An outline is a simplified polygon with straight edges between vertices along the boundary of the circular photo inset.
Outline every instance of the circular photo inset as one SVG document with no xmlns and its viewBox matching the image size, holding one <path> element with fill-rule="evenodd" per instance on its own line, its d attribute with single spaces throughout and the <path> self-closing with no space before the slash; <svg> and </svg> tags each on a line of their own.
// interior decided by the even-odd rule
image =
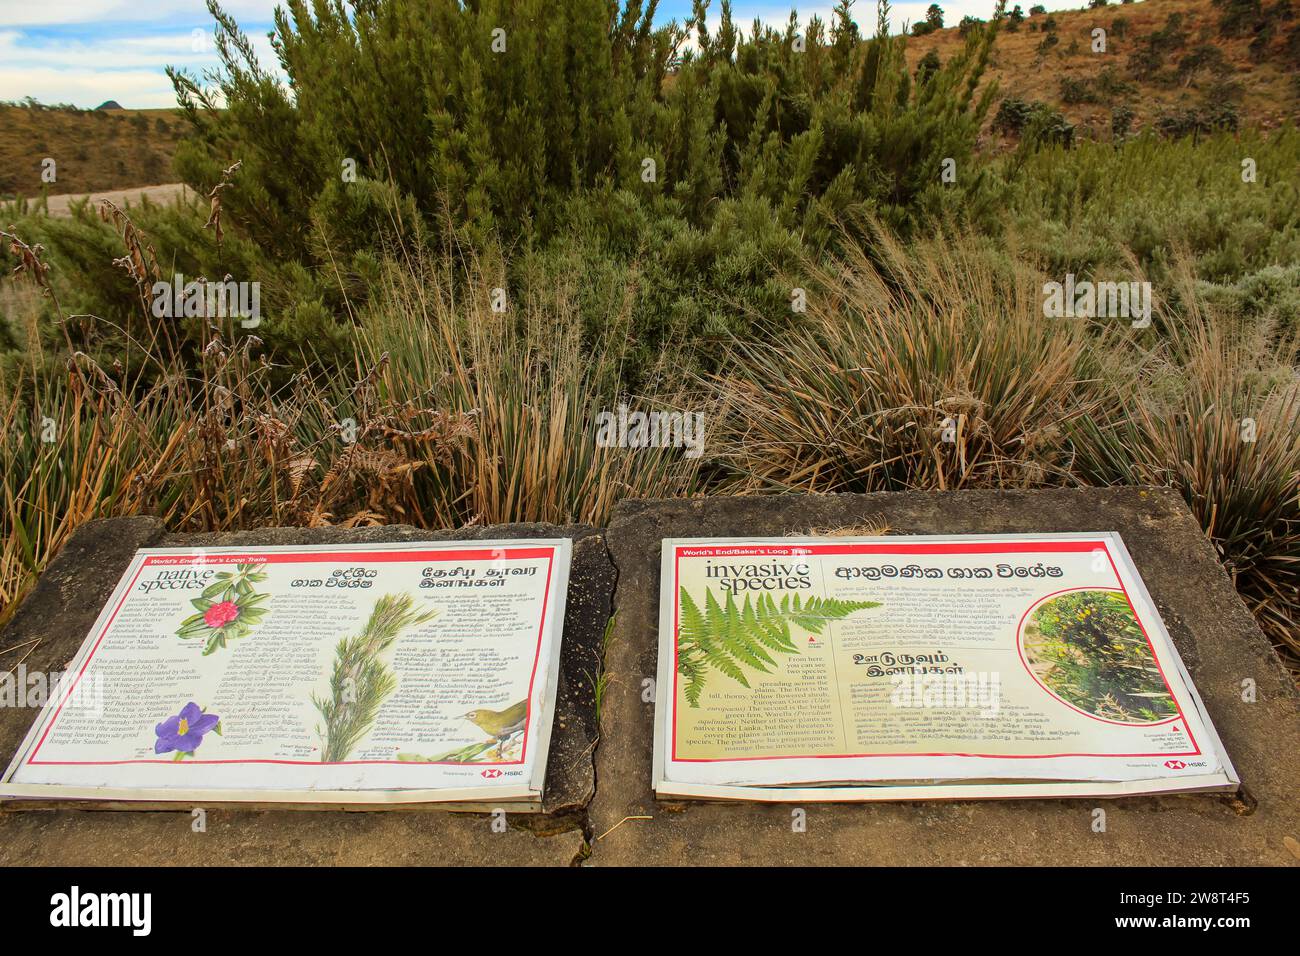
<svg viewBox="0 0 1300 956">
<path fill-rule="evenodd" d="M 1161 722 L 1179 713 L 1146 639 L 1123 592 L 1103 590 L 1078 590 L 1051 597 L 1032 610 L 1020 634 L 1024 659 L 1030 671 L 1047 690 L 1071 706 L 1100 719 L 1133 724 Z"/>
</svg>

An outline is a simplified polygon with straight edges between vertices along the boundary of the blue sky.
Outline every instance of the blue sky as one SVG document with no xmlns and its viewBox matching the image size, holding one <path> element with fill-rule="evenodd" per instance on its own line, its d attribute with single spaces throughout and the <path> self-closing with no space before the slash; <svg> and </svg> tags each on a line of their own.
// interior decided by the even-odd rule
<svg viewBox="0 0 1300 956">
<path fill-rule="evenodd" d="M 210 38 L 211 21 L 202 0 L 0 0 L 0 100 L 16 100 L 30 95 L 46 103 L 68 102 L 87 108 L 113 98 L 129 109 L 175 106 L 174 94 L 163 70 L 166 65 L 185 66 L 195 73 L 216 65 Z M 224 0 L 223 4 L 255 42 L 266 66 L 275 63 L 266 34 L 271 28 L 275 0 Z M 733 0 L 734 16 L 746 25 L 756 16 L 768 22 L 785 22 L 792 5 L 771 0 Z M 940 0 L 948 23 L 956 23 L 965 13 L 987 18 L 995 0 Z M 921 19 L 930 0 L 893 3 L 893 24 Z M 690 0 L 661 0 L 659 20 L 683 19 L 690 9 Z M 815 13 L 826 19 L 835 0 L 812 0 L 795 6 L 802 22 Z M 1043 2 L 1048 9 L 1078 9 L 1086 0 L 1019 0 L 1026 9 L 1032 2 Z M 870 0 L 857 0 L 855 10 L 860 24 L 874 24 L 875 4 Z M 720 0 L 713 0 L 710 13 L 715 16 Z"/>
</svg>

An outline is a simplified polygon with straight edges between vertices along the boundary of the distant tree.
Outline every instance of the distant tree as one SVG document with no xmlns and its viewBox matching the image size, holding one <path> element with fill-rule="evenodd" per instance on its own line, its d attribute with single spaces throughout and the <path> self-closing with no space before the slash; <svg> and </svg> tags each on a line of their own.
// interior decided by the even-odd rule
<svg viewBox="0 0 1300 956">
<path fill-rule="evenodd" d="M 1060 96 L 1061 101 L 1066 104 L 1094 103 L 1098 100 L 1091 83 L 1085 78 L 1078 78 L 1067 75 L 1063 75 L 1059 78 Z"/>
<path fill-rule="evenodd" d="M 1184 19 L 1183 14 L 1179 12 L 1169 14 L 1164 28 L 1153 35 L 1166 49 L 1175 49 L 1184 47 L 1187 43 L 1188 33 L 1183 27 Z"/>
<path fill-rule="evenodd" d="M 1249 45 L 1249 52 L 1252 59 L 1257 62 L 1264 60 L 1268 55 L 1271 46 L 1278 37 L 1283 35 L 1284 21 L 1292 20 L 1293 14 L 1291 0 L 1278 0 L 1272 6 L 1264 9 L 1253 27 L 1254 35 Z M 1286 62 L 1297 62 L 1292 53 L 1286 57 Z"/>
<path fill-rule="evenodd" d="M 1150 43 L 1148 37 L 1148 41 L 1130 54 L 1128 62 L 1128 68 L 1131 74 L 1141 79 L 1151 79 L 1164 67 L 1163 55 L 1155 45 Z"/>
<path fill-rule="evenodd" d="M 1224 76 L 1232 70 L 1221 49 L 1209 43 L 1199 45 L 1180 59 L 1177 65 L 1177 74 L 1179 82 L 1184 86 L 1190 86 L 1202 71 L 1207 71 L 1216 76 Z"/>
<path fill-rule="evenodd" d="M 915 75 L 916 82 L 918 86 L 922 85 L 938 72 L 942 65 L 940 58 L 936 50 L 930 49 L 921 59 L 918 64 Z"/>
<path fill-rule="evenodd" d="M 1068 122 L 1060 110 L 1046 103 L 1035 101 L 1026 101 L 1018 97 L 1008 96 L 1002 101 L 992 123 L 993 130 L 1008 135 L 1020 136 L 1022 140 L 1037 143 L 1057 143 L 1068 147 L 1073 141 L 1075 127 Z"/>
<path fill-rule="evenodd" d="M 911 31 L 913 35 L 918 36 L 926 35 L 935 32 L 944 28 L 944 14 L 939 4 L 932 4 L 927 8 L 925 19 L 913 24 Z"/>
<path fill-rule="evenodd" d="M 1127 105 L 1121 104 L 1112 109 L 1111 125 L 1113 141 L 1119 142 L 1127 138 L 1130 134 L 1135 116 L 1133 109 Z"/>
<path fill-rule="evenodd" d="M 1197 140 L 1201 135 L 1218 130 L 1235 131 L 1239 125 L 1239 115 L 1236 105 L 1228 100 L 1201 108 L 1175 108 L 1162 113 L 1156 120 L 1155 127 L 1162 134 L 1171 138 L 1180 138 L 1190 136 Z"/>
<path fill-rule="evenodd" d="M 1214 6 L 1220 10 L 1218 26 L 1221 35 L 1227 37 L 1242 37 L 1253 33 L 1263 18 L 1262 0 L 1213 0 Z"/>
<path fill-rule="evenodd" d="M 1046 7 L 1041 4 L 1035 4 L 1029 8 L 1029 14 L 1031 17 L 1046 14 Z"/>
</svg>

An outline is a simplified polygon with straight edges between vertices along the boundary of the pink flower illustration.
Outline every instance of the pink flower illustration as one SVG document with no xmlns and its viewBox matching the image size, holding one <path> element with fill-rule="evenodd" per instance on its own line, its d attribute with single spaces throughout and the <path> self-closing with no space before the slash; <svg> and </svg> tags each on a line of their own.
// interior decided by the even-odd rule
<svg viewBox="0 0 1300 956">
<path fill-rule="evenodd" d="M 214 629 L 222 627 L 236 619 L 239 614 L 239 609 L 235 603 L 230 601 L 223 601 L 213 605 L 204 612 L 203 619 L 207 626 Z"/>
</svg>

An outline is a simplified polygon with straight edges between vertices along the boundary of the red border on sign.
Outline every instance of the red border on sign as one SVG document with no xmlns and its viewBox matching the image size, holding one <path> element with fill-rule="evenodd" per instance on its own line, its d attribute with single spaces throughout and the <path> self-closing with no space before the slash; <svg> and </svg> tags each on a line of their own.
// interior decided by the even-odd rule
<svg viewBox="0 0 1300 956">
<path fill-rule="evenodd" d="M 201 559 L 191 555 L 148 555 L 145 559 L 96 639 L 93 647 L 25 764 L 47 766 L 97 766 L 139 764 L 184 766 L 230 764 L 266 764 L 308 766 L 380 765 L 488 767 L 515 766 L 526 763 L 532 714 L 533 692 L 538 669 L 547 616 L 555 550 L 553 546 L 537 547 L 483 548 L 410 552 L 397 550 L 383 551 L 277 552 L 205 553 Z M 72 694 L 145 568 L 159 565 L 263 563 L 417 562 L 547 558 L 547 574 L 534 661 L 529 681 L 527 710 L 520 759 L 513 761 L 484 762 L 369 760 L 323 762 L 307 760 L 263 759 L 188 759 L 180 763 L 169 757 L 160 759 L 142 758 L 111 761 L 55 761 L 34 759 L 55 725 L 63 706 Z"/>
<path fill-rule="evenodd" d="M 1167 687 L 1168 682 L 1145 625 L 1138 614 L 1105 540 L 1094 541 L 970 542 L 961 544 L 913 543 L 811 544 L 732 546 L 675 546 L 673 578 L 674 619 L 673 624 L 673 691 L 672 762 L 699 763 L 815 759 L 831 760 L 876 757 L 969 757 L 991 759 L 1045 759 L 1074 757 L 1143 758 L 1198 756 L 1203 755 L 1185 718 L 1184 727 L 1195 751 L 1116 754 L 1110 753 L 997 754 L 940 752 L 782 755 L 722 758 L 682 758 L 677 755 L 677 724 L 680 674 L 677 665 L 680 603 L 679 566 L 682 557 L 785 557 L 805 555 L 889 554 L 893 555 L 1002 554 L 1103 551 L 1111 565 L 1119 590 L 1123 592 L 1147 640 Z M 1170 688 L 1180 715 L 1161 724 L 1184 718 L 1180 704 Z M 1016 635 L 1019 654 L 1019 627 Z M 1122 726 L 1155 726 L 1159 724 Z"/>
</svg>

